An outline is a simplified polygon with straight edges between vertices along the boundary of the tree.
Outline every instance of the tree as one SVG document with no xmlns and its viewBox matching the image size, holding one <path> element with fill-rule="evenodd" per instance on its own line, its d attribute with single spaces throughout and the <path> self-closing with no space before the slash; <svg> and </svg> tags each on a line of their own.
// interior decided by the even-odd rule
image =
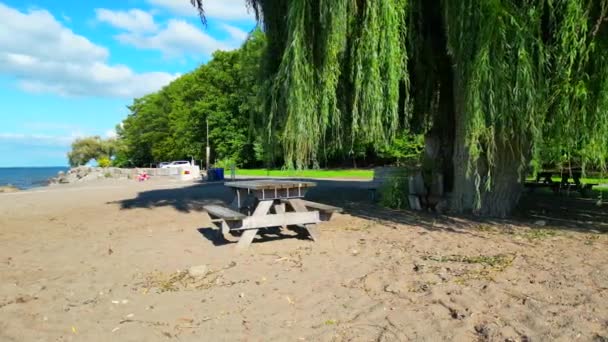
<svg viewBox="0 0 608 342">
<path fill-rule="evenodd" d="M 505 216 L 515 207 L 523 188 L 523 178 L 531 164 L 539 165 L 545 151 L 558 149 L 562 155 L 577 155 L 583 167 L 590 163 L 605 170 L 608 150 L 608 0 L 248 0 L 249 4 L 263 20 L 268 46 L 265 57 L 265 116 L 262 126 L 268 129 L 268 137 L 281 143 L 286 165 L 301 168 L 313 166 L 323 154 L 348 154 L 359 144 L 370 144 L 379 149 L 391 144 L 400 128 L 425 134 L 427 157 L 434 161 L 434 169 L 444 174 L 445 188 L 450 191 L 449 206 L 454 212 L 474 212 L 482 215 Z M 190 0 L 204 16 L 204 0 Z"/>
<path fill-rule="evenodd" d="M 73 167 L 83 165 L 91 160 L 95 160 L 99 161 L 103 159 L 110 160 L 115 153 L 116 149 L 115 145 L 116 141 L 113 139 L 104 140 L 98 136 L 92 136 L 94 137 L 79 138 L 74 141 L 71 146 L 71 150 L 68 154 L 69 165 Z"/>
<path fill-rule="evenodd" d="M 212 148 L 212 160 L 229 160 L 241 165 L 251 165 L 256 162 L 253 151 L 254 139 L 250 132 L 251 120 L 260 109 L 257 94 L 259 90 L 258 80 L 260 58 L 265 45 L 265 35 L 259 30 L 254 30 L 241 48 L 233 51 L 216 51 L 210 61 L 195 70 L 180 77 L 159 91 L 134 100 L 129 108 L 131 112 L 117 130 L 122 149 L 118 156 L 123 165 L 148 165 L 157 162 L 193 158 L 200 160 L 205 158 L 204 149 L 207 138 L 206 124 L 209 123 L 209 138 Z"/>
</svg>

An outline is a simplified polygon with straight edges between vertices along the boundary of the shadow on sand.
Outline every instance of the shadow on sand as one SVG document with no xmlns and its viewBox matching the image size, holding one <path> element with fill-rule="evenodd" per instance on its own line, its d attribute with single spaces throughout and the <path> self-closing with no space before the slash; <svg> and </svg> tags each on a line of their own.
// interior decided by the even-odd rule
<svg viewBox="0 0 608 342">
<path fill-rule="evenodd" d="M 296 227 L 290 227 L 284 231 L 278 228 L 269 228 L 260 230 L 254 241 L 254 243 L 287 239 L 309 240 L 310 238 L 309 234 L 304 229 Z M 217 229 L 209 227 L 198 228 L 198 232 L 205 238 L 211 242 L 216 246 L 222 246 L 230 244 L 234 244 L 238 242 L 236 237 L 240 236 L 240 232 L 230 232 L 231 236 L 227 239 L 219 233 Z"/>
<path fill-rule="evenodd" d="M 395 210 L 384 208 L 371 201 L 368 181 L 346 181 L 310 180 L 317 183 L 317 187 L 313 188 L 307 193 L 306 198 L 312 201 L 343 207 L 345 213 L 362 218 L 381 222 L 386 225 L 396 224 L 413 225 L 434 231 L 439 230 L 461 233 L 468 233 L 468 228 L 474 228 L 486 224 L 504 225 L 509 224 L 534 226 L 534 222 L 541 220 L 546 221 L 546 226 L 542 229 L 560 229 L 576 231 L 595 231 L 608 233 L 608 205 L 596 206 L 597 199 L 587 199 L 549 193 L 527 193 L 523 195 L 520 204 L 512 217 L 508 219 L 484 219 L 472 216 L 451 216 L 405 210 Z M 122 209 L 163 207 L 170 206 L 181 212 L 203 211 L 203 206 L 210 203 L 230 203 L 234 197 L 232 190 L 221 183 L 208 183 L 202 182 L 191 186 L 168 189 L 160 189 L 141 192 L 134 198 L 118 202 Z M 214 232 L 202 227 L 198 232 L 214 241 L 211 237 Z M 265 238 L 272 239 L 281 239 L 289 236 L 274 235 Z"/>
</svg>

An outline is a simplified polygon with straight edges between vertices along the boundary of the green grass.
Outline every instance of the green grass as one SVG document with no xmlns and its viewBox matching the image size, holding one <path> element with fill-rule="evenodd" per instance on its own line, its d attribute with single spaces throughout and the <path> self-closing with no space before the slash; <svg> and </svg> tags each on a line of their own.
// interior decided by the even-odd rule
<svg viewBox="0 0 608 342">
<path fill-rule="evenodd" d="M 581 178 L 580 180 L 582 184 L 608 184 L 608 178 Z M 595 191 L 608 194 L 608 186 L 604 185 L 605 186 L 594 186 L 593 189 Z M 553 182 L 559 183 L 561 181 L 561 177 L 555 177 L 555 176 L 551 178 Z M 526 181 L 534 181 L 537 180 L 533 177 L 528 177 L 527 176 Z M 572 179 L 571 178 L 568 180 L 572 182 Z"/>
<path fill-rule="evenodd" d="M 608 184 L 608 178 L 581 178 L 580 181 L 584 184 L 590 183 L 595 184 Z M 561 180 L 561 177 L 557 177 L 555 176 L 551 178 L 553 182 L 557 182 L 558 184 Z M 537 180 L 533 177 L 528 177 L 527 176 L 526 181 L 534 181 Z M 569 178 L 570 181 L 572 181 L 572 178 Z"/>
<path fill-rule="evenodd" d="M 318 170 L 278 170 L 256 169 L 239 169 L 235 172 L 237 176 L 259 176 L 282 177 L 316 178 L 337 178 L 360 179 L 373 179 L 373 170 L 369 169 L 340 169 Z"/>
</svg>

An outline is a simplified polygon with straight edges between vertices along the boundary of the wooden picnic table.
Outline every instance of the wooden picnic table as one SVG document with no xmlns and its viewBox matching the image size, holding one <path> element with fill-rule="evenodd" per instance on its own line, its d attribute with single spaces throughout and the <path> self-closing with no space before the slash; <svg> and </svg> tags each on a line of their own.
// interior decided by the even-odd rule
<svg viewBox="0 0 608 342">
<path fill-rule="evenodd" d="M 582 168 L 574 168 L 555 170 L 549 169 L 543 170 L 537 173 L 536 180 L 531 182 L 530 181 L 524 183 L 525 187 L 532 189 L 546 187 L 551 188 L 554 192 L 558 193 L 564 190 L 569 191 L 577 191 L 583 196 L 587 196 L 594 186 L 599 185 L 595 183 L 581 183 Z M 552 176 L 556 175 L 560 176 L 560 181 L 553 181 Z M 572 178 L 573 182 L 569 182 L 570 178 Z"/>
<path fill-rule="evenodd" d="M 309 182 L 293 180 L 253 180 L 249 181 L 238 181 L 225 183 L 225 186 L 230 187 L 235 191 L 235 202 L 231 205 L 239 210 L 246 208 L 247 204 L 247 197 L 251 198 L 255 198 L 260 201 L 265 201 L 279 199 L 303 198 L 309 188 L 317 186 L 315 182 Z"/>
<path fill-rule="evenodd" d="M 226 186 L 232 188 L 235 193 L 235 199 L 230 208 L 224 206 L 212 205 L 205 206 L 205 210 L 211 215 L 212 221 L 217 224 L 221 234 L 239 230 L 243 231 L 236 248 L 243 249 L 250 245 L 260 229 L 278 227 L 299 226 L 307 230 L 313 240 L 317 242 L 320 236 L 315 224 L 325 220 L 329 220 L 334 212 L 340 212 L 341 208 L 331 206 L 319 203 L 303 200 L 306 193 L 309 188 L 316 186 L 316 183 L 293 180 L 256 180 L 252 181 L 246 181 L 226 182 Z"/>
</svg>

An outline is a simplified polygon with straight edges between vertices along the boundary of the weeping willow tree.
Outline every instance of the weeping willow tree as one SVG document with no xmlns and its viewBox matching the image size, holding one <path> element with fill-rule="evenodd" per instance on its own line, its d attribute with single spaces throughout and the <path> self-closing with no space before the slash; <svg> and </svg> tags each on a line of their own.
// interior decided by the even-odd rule
<svg viewBox="0 0 608 342">
<path fill-rule="evenodd" d="M 268 46 L 265 58 L 265 116 L 255 119 L 265 131 L 269 141 L 279 142 L 288 167 L 303 168 L 314 166 L 326 154 L 349 153 L 356 144 L 367 144 L 379 148 L 391 143 L 397 131 L 405 129 L 426 134 L 427 153 L 437 171 L 444 175 L 445 185 L 450 194 L 446 201 L 453 211 L 498 216 L 506 216 L 517 203 L 522 192 L 524 175 L 548 153 L 576 156 L 582 164 L 605 170 L 608 151 L 608 0 L 248 0 L 248 4 L 255 11 L 267 34 Z M 204 17 L 204 0 L 191 0 Z"/>
</svg>

